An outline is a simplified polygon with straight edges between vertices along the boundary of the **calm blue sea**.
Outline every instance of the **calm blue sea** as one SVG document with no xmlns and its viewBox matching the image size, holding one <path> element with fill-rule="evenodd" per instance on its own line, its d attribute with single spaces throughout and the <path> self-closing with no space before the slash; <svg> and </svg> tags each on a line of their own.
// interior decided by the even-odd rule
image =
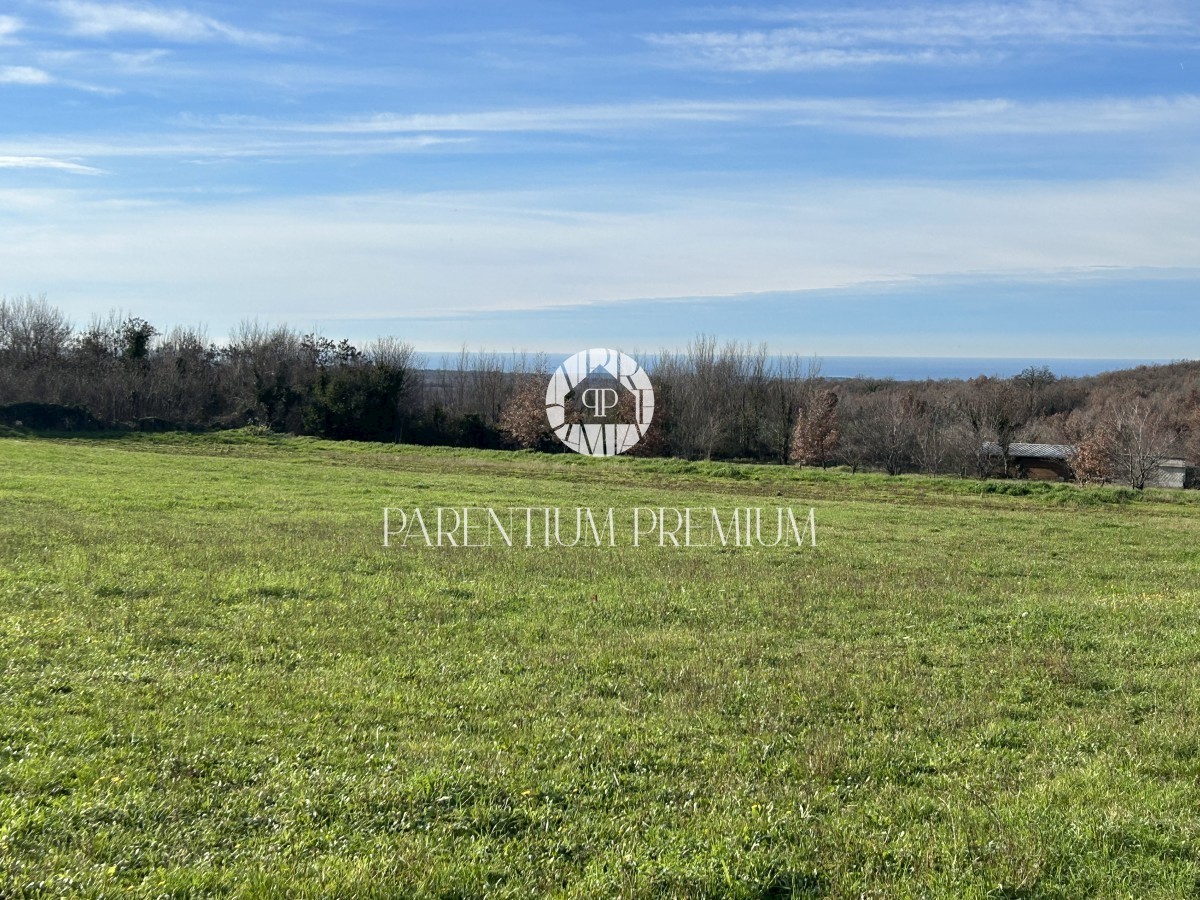
<svg viewBox="0 0 1200 900">
<path fill-rule="evenodd" d="M 1049 367 L 1056 375 L 1077 377 L 1147 365 L 1163 364 L 1173 361 L 1161 359 L 1007 358 L 905 357 L 870 357 L 828 356 L 819 358 L 822 376 L 836 378 L 864 377 L 901 380 L 948 379 L 967 379 L 981 375 L 1011 377 L 1030 367 Z M 458 354 L 454 352 L 441 353 L 432 352 L 417 354 L 425 366 L 430 369 L 449 368 L 455 366 Z M 546 353 L 552 366 L 571 353 Z M 640 360 L 648 369 L 653 370 L 653 357 L 649 356 Z M 515 360 L 516 354 L 500 353 L 494 355 L 508 361 Z"/>
<path fill-rule="evenodd" d="M 1172 361 L 1159 359 L 1080 359 L 1042 358 L 861 357 L 827 357 L 821 359 L 821 374 L 831 377 L 847 377 L 862 376 L 903 380 L 946 379 L 967 379 L 981 375 L 1011 377 L 1031 366 L 1038 367 L 1047 366 L 1055 375 L 1077 377 L 1147 365 L 1163 364 Z"/>
</svg>

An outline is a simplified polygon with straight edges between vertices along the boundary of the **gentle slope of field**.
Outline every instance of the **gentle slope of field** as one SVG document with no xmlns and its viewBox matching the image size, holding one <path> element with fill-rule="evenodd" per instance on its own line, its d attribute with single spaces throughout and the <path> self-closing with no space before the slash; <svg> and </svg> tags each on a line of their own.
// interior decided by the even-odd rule
<svg viewBox="0 0 1200 900">
<path fill-rule="evenodd" d="M 1128 493 L 621 459 L 607 460 L 327 443 L 236 434 L 65 440 L 0 438 L 0 896 L 485 896 L 1196 896 L 1200 883 L 1200 498 L 1181 493 L 1132 498 Z M 817 549 L 424 549 L 381 546 L 383 506 L 815 506 Z"/>
</svg>

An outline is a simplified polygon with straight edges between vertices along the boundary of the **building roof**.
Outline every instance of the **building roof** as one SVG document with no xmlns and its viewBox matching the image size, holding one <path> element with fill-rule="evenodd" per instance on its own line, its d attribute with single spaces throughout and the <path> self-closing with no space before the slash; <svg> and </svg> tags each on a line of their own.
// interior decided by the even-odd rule
<svg viewBox="0 0 1200 900">
<path fill-rule="evenodd" d="M 1009 445 L 1008 454 L 1010 458 L 1024 457 L 1029 458 L 1067 460 L 1076 449 L 1070 445 L 1015 442 Z M 984 453 L 990 456 L 1002 456 L 1002 450 L 997 442 L 986 442 L 983 446 Z"/>
<path fill-rule="evenodd" d="M 1048 444 L 1019 442 L 1015 442 L 1009 445 L 1009 458 L 1053 459 L 1069 461 L 1076 449 L 1073 445 Z M 1158 467 L 1164 469 L 1184 469 L 1190 467 L 1186 459 L 1172 458 L 1163 458 L 1158 461 Z M 988 441 L 983 444 L 983 452 L 989 456 L 1001 456 L 1001 447 L 995 442 Z"/>
</svg>

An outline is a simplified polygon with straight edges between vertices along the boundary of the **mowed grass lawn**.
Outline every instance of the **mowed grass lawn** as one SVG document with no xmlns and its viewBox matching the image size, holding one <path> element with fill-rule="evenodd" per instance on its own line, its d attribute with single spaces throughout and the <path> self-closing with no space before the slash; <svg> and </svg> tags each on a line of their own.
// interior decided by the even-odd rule
<svg viewBox="0 0 1200 900">
<path fill-rule="evenodd" d="M 0 438 L 0 896 L 627 897 L 1198 897 L 1200 886 L 1200 497 L 1176 492 L 1134 498 L 1122 491 L 994 484 L 734 466 L 344 444 L 232 434 L 94 439 Z M 779 506 L 816 507 L 817 549 L 383 548 L 383 506 Z"/>
</svg>

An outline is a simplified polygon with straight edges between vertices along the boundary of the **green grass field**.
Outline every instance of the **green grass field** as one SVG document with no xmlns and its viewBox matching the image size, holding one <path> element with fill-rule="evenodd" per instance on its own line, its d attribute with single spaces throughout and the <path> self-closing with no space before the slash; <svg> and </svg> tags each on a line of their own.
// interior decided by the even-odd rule
<svg viewBox="0 0 1200 900">
<path fill-rule="evenodd" d="M 1200 496 L 814 472 L 761 467 L 354 445 L 231 433 L 215 436 L 129 436 L 107 439 L 0 438 L 0 896 L 609 897 L 1200 897 Z M 383 548 L 383 506 L 815 506 L 817 549 Z"/>
</svg>

